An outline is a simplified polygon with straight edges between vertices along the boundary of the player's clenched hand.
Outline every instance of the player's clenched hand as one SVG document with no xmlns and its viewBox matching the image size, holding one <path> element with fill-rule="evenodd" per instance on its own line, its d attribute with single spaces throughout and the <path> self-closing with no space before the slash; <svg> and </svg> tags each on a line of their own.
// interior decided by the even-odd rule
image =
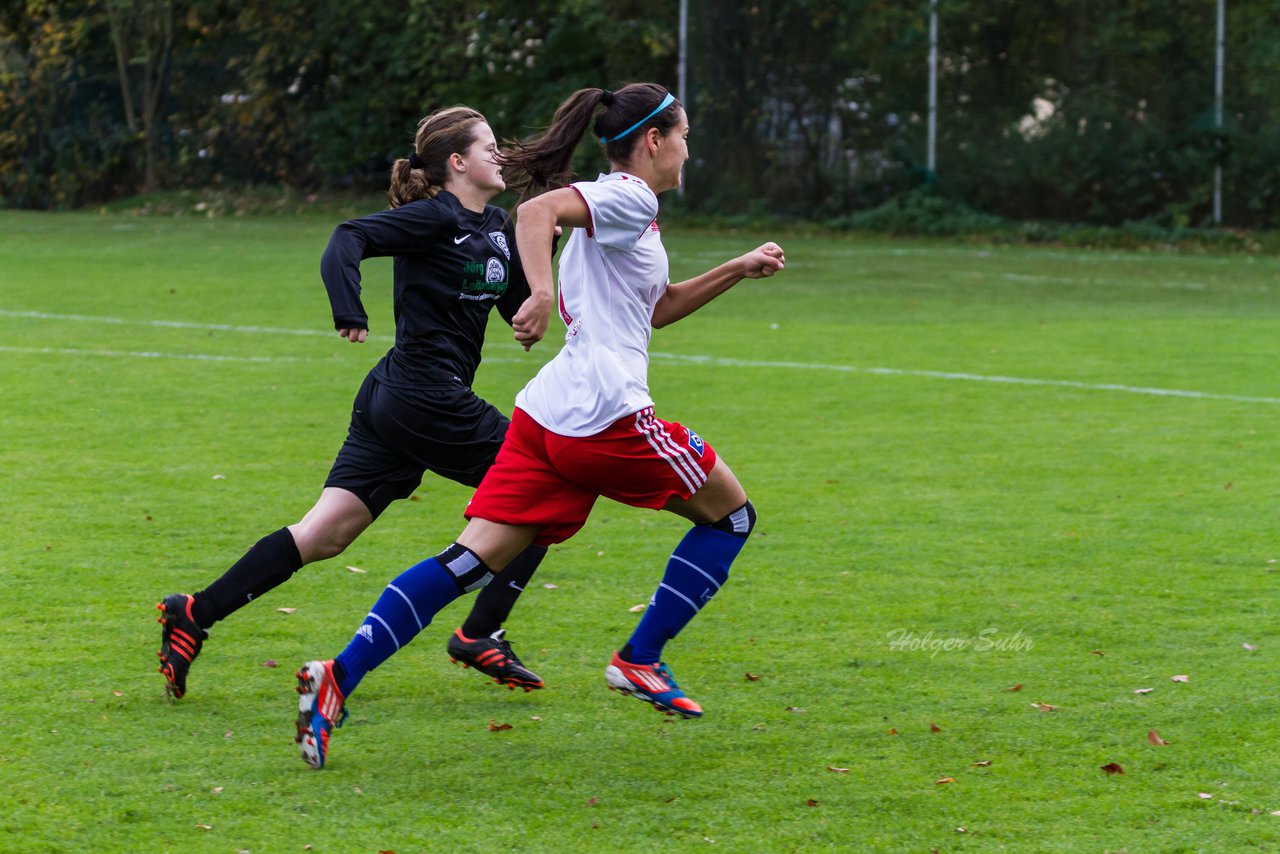
<svg viewBox="0 0 1280 854">
<path fill-rule="evenodd" d="M 347 339 L 350 343 L 362 343 L 366 341 L 368 334 L 368 329 L 351 329 L 341 329 L 337 330 L 340 337 Z"/>
<path fill-rule="evenodd" d="M 742 256 L 744 278 L 757 279 L 770 276 L 785 267 L 785 257 L 782 249 L 777 243 L 769 242 Z"/>
<path fill-rule="evenodd" d="M 514 316 L 512 322 L 515 340 L 528 350 L 543 338 L 548 327 L 551 304 L 550 297 L 541 293 L 535 293 L 526 299 Z"/>
</svg>

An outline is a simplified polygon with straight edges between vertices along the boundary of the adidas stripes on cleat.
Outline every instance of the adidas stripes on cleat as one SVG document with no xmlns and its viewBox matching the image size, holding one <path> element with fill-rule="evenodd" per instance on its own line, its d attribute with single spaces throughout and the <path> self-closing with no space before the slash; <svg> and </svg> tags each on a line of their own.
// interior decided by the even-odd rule
<svg viewBox="0 0 1280 854">
<path fill-rule="evenodd" d="M 697 703 L 686 697 L 677 684 L 669 667 L 665 663 L 645 664 L 636 664 L 623 660 L 615 653 L 605 672 L 610 690 L 617 690 L 651 704 L 659 711 L 688 718 L 702 717 L 702 709 Z"/>
<path fill-rule="evenodd" d="M 156 620 L 162 624 L 162 645 L 157 654 L 161 660 L 159 671 L 166 677 L 166 692 L 174 699 L 180 699 L 185 695 L 187 675 L 191 664 L 200 652 L 208 633 L 197 624 L 192 616 L 193 596 L 186 594 L 175 593 L 167 596 L 156 607 L 163 613 Z"/>
<path fill-rule="evenodd" d="M 509 641 L 505 640 L 505 630 L 499 629 L 489 636 L 473 640 L 464 636 L 460 627 L 450 638 L 447 645 L 447 650 L 452 662 L 461 664 L 464 668 L 471 667 L 492 678 L 496 683 L 506 685 L 510 689 L 521 686 L 526 692 L 542 688 L 544 684 L 539 676 L 524 666 L 518 657 L 513 652 Z"/>
<path fill-rule="evenodd" d="M 300 695 L 295 741 L 300 744 L 302 757 L 313 769 L 320 770 L 325 765 L 331 731 L 336 727 L 341 727 L 347 716 L 344 699 L 333 675 L 334 660 L 319 661 L 308 661 L 295 673 L 298 681 L 296 690 Z"/>
</svg>

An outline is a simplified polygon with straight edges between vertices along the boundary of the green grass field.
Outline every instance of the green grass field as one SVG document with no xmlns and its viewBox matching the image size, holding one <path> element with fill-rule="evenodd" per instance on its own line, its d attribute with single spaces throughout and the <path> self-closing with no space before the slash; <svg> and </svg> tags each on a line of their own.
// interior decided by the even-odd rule
<svg viewBox="0 0 1280 854">
<path fill-rule="evenodd" d="M 0 213 L 0 313 L 5 415 L 0 421 L 0 591 L 0 851 L 890 851 L 1235 851 L 1280 849 L 1277 654 L 1280 266 L 1274 257 L 1115 254 L 782 234 L 789 268 L 774 280 L 744 283 L 701 313 L 654 335 L 651 382 L 660 415 L 689 424 L 713 444 L 748 488 L 761 520 L 723 593 L 666 652 L 683 685 L 708 711 L 704 720 L 672 722 L 604 688 L 602 668 L 635 622 L 684 526 L 676 518 L 602 503 L 581 535 L 554 550 L 508 624 L 518 652 L 548 681 L 545 691 L 514 694 L 449 665 L 443 645 L 467 604 L 458 603 L 360 687 L 323 773 L 306 768 L 293 745 L 294 667 L 339 652 L 389 578 L 453 540 L 468 490 L 430 477 L 341 557 L 316 565 L 214 629 L 182 702 L 168 703 L 156 667 L 158 598 L 208 584 L 259 537 L 297 519 L 312 503 L 344 434 L 351 397 L 367 369 L 390 344 L 390 262 L 364 266 L 374 338 L 361 348 L 334 336 L 317 264 L 334 220 L 326 217 L 208 219 Z M 559 339 L 524 354 L 496 318 L 477 390 L 505 410 Z M 667 229 L 674 276 L 692 275 L 775 234 L 683 234 Z"/>
</svg>

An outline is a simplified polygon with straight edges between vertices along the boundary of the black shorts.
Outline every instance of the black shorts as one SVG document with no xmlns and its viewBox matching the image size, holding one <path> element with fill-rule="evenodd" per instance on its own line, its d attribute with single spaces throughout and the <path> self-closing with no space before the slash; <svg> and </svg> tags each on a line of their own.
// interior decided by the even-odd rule
<svg viewBox="0 0 1280 854">
<path fill-rule="evenodd" d="M 510 420 L 497 409 L 461 384 L 443 384 L 415 388 L 412 394 L 398 394 L 371 376 L 367 376 L 354 401 L 348 434 L 325 482 L 326 487 L 340 487 L 355 494 L 366 504 L 375 519 L 395 500 L 406 498 L 417 488 L 426 470 L 468 486 L 477 487 L 498 453 Z"/>
</svg>

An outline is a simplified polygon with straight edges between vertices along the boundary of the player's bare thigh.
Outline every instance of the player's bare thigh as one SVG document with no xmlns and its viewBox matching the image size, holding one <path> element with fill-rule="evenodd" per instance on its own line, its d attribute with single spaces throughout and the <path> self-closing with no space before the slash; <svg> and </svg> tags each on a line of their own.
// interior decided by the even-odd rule
<svg viewBox="0 0 1280 854">
<path fill-rule="evenodd" d="M 704 485 L 688 500 L 676 496 L 671 498 L 663 508 L 698 524 L 707 524 L 718 521 L 739 508 L 747 501 L 745 490 L 722 458 L 718 457 Z"/>
</svg>

